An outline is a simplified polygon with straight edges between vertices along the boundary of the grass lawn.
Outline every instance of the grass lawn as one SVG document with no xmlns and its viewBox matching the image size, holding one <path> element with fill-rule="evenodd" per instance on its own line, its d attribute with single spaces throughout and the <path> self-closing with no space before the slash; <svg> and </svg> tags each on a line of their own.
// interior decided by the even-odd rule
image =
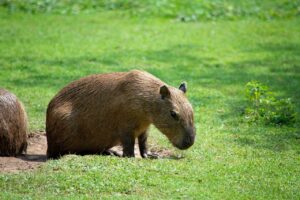
<svg viewBox="0 0 300 200">
<path fill-rule="evenodd" d="M 165 137 L 154 128 L 150 134 L 151 143 L 157 144 L 162 148 L 169 148 L 182 159 L 167 159 L 150 160 L 95 156 L 66 156 L 59 160 L 49 161 L 41 168 L 35 171 L 15 174 L 0 174 L 0 199 L 97 199 L 101 198 L 148 199 L 300 199 L 300 128 L 299 119 L 294 126 L 268 126 L 261 123 L 251 124 L 245 122 L 241 113 L 246 103 L 244 92 L 245 85 L 248 81 L 257 80 L 269 86 L 280 97 L 291 97 L 295 104 L 297 112 L 300 113 L 300 17 L 270 20 L 270 21 L 249 17 L 239 20 L 222 20 L 185 23 L 163 18 L 140 18 L 125 16 L 116 11 L 88 14 L 71 15 L 14 13 L 9 14 L 1 8 L 0 13 L 0 87 L 6 88 L 15 93 L 24 104 L 29 115 L 31 131 L 43 130 L 45 126 L 45 111 L 50 100 L 63 86 L 71 81 L 89 74 L 116 71 L 127 71 L 131 69 L 141 69 L 150 72 L 171 85 L 178 86 L 184 80 L 188 82 L 188 95 L 195 111 L 197 134 L 196 144 L 186 151 L 180 151 L 171 146 Z"/>
</svg>

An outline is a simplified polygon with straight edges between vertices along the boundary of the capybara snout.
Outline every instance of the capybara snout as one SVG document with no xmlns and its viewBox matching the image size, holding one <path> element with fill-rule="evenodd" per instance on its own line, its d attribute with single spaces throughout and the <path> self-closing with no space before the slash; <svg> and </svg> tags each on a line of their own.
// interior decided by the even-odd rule
<svg viewBox="0 0 300 200">
<path fill-rule="evenodd" d="M 191 127 L 189 128 L 178 135 L 176 137 L 176 133 L 170 140 L 173 145 L 179 149 L 183 150 L 187 149 L 193 145 L 195 140 L 196 134 L 196 129 L 193 127 Z"/>
<path fill-rule="evenodd" d="M 194 127 L 191 131 L 189 130 L 186 134 L 182 140 L 181 144 L 180 144 L 177 146 L 176 147 L 182 150 L 187 149 L 193 145 L 195 140 L 195 131 Z"/>
<path fill-rule="evenodd" d="M 47 154 L 49 158 L 56 158 L 65 154 L 71 153 L 80 154 L 97 154 L 106 153 L 112 147 L 118 144 L 123 145 L 123 156 L 134 157 L 134 148 L 135 138 L 139 139 L 138 140 L 141 157 L 148 157 L 147 145 L 148 129 L 150 124 L 154 124 L 163 134 L 165 134 L 174 146 L 180 149 L 186 149 L 194 143 L 195 133 L 193 113 L 193 109 L 186 96 L 187 88 L 185 83 L 181 84 L 178 88 L 171 87 L 154 76 L 144 71 L 133 70 L 129 72 L 122 72 L 93 75 L 74 81 L 62 89 L 50 102 L 47 109 L 46 126 L 46 130 L 48 146 Z"/>
</svg>

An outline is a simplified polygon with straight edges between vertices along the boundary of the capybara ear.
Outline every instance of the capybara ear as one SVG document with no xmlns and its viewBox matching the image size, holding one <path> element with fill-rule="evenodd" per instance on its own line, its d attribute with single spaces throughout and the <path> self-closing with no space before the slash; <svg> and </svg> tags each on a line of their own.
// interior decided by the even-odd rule
<svg viewBox="0 0 300 200">
<path fill-rule="evenodd" d="M 165 85 L 164 85 L 160 87 L 160 91 L 161 97 L 162 99 L 170 97 L 170 92 L 167 86 Z"/>
<path fill-rule="evenodd" d="M 179 86 L 179 89 L 185 93 L 187 92 L 187 84 L 188 83 L 184 82 L 180 84 L 182 85 Z"/>
</svg>

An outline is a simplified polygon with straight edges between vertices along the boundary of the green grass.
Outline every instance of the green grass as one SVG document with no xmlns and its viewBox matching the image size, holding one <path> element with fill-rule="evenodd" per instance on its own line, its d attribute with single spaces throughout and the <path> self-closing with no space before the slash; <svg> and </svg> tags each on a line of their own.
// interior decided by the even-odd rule
<svg viewBox="0 0 300 200">
<path fill-rule="evenodd" d="M 193 23 L 183 23 L 165 18 L 141 18 L 124 15 L 118 11 L 108 11 L 91 14 L 68 15 L 38 14 L 34 15 L 17 12 L 11 15 L 1 8 L 0 16 L 0 86 L 8 89 L 16 94 L 24 103 L 29 115 L 31 131 L 44 130 L 45 112 L 48 102 L 63 86 L 71 81 L 88 74 L 135 69 L 142 69 L 152 73 L 171 85 L 178 86 L 184 80 L 188 82 L 189 89 L 188 94 L 195 111 L 197 131 L 197 140 L 194 146 L 183 152 L 174 149 L 160 133 L 153 128 L 150 134 L 151 140 L 164 148 L 170 148 L 176 154 L 183 154 L 183 159 L 171 159 L 149 160 L 94 156 L 67 156 L 60 160 L 48 161 L 42 168 L 32 172 L 0 175 L 0 199 L 58 199 L 122 198 L 127 199 L 266 199 L 300 199 L 300 140 L 299 121 L 293 126 L 267 126 L 263 124 L 249 124 L 244 122 L 241 110 L 246 104 L 244 93 L 245 84 L 252 80 L 257 80 L 269 86 L 276 95 L 284 98 L 291 97 L 295 103 L 297 112 L 300 111 L 300 19 L 296 17 L 267 21 L 252 17 L 232 21 L 222 20 Z"/>
</svg>

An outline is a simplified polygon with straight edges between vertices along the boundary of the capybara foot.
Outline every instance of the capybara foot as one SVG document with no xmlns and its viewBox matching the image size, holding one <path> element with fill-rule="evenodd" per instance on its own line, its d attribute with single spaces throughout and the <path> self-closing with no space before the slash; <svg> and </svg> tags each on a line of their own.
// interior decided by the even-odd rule
<svg viewBox="0 0 300 200">
<path fill-rule="evenodd" d="M 142 155 L 142 158 L 156 159 L 160 158 L 159 157 L 159 155 L 155 153 L 150 152 L 152 153 L 148 152 L 150 153 L 146 153 Z"/>
</svg>

